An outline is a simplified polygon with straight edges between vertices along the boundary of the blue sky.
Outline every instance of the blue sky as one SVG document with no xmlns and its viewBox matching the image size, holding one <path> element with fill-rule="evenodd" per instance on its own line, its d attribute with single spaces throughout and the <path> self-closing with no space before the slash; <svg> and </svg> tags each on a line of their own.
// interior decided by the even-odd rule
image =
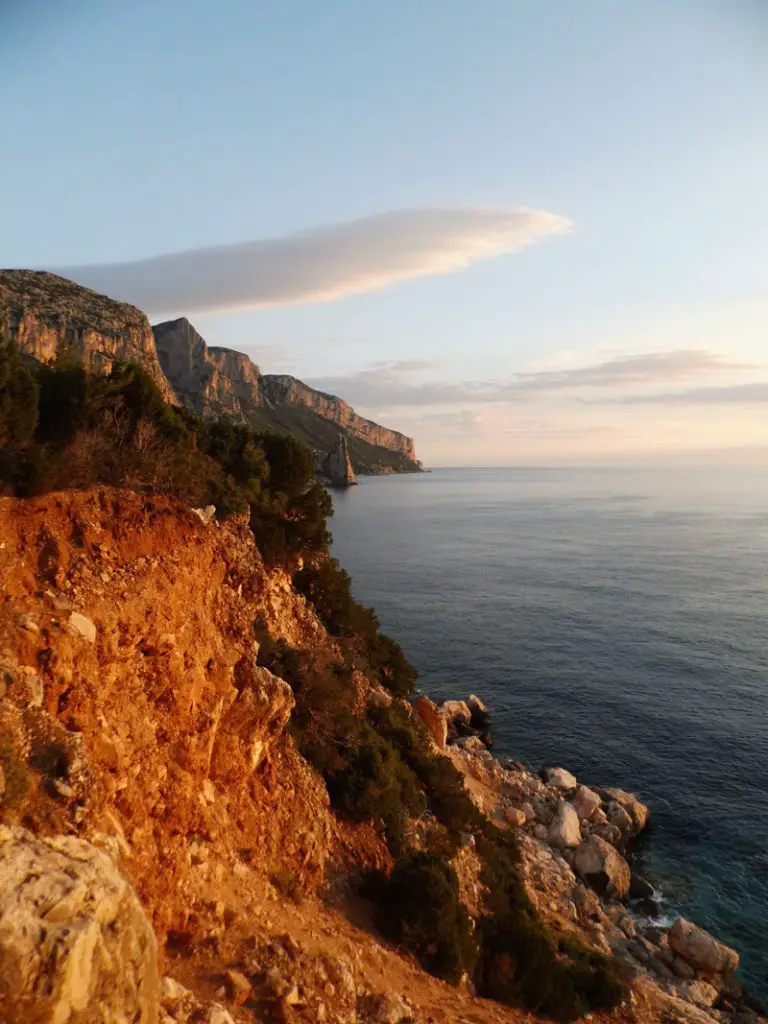
<svg viewBox="0 0 768 1024">
<path fill-rule="evenodd" d="M 104 263 L 110 294 L 135 301 L 136 273 L 163 290 L 164 269 L 141 264 L 130 281 L 115 263 L 259 240 L 258 262 L 232 264 L 218 251 L 204 266 L 209 281 L 245 275 L 243 301 L 201 293 L 189 274 L 188 299 L 176 288 L 152 319 L 187 314 L 210 343 L 247 350 L 267 372 L 289 372 L 343 396 L 363 412 L 415 435 L 420 453 L 429 464 L 618 459 L 726 448 L 735 457 L 768 445 L 766 345 L 768 329 L 768 7 L 759 0 L 583 0 L 428 0 L 382 3 L 343 0 L 113 2 L 10 0 L 0 15 L 0 126 L 5 143 L 0 178 L 0 264 L 70 269 Z M 454 209 L 491 210 L 504 220 L 484 258 L 479 257 L 477 220 L 456 228 Z M 572 224 L 568 232 L 515 227 L 507 215 L 520 207 L 545 212 Z M 323 227 L 318 244 L 283 243 L 276 300 L 271 241 Z M 424 244 L 417 224 L 421 210 L 444 211 L 439 234 Z M 383 239 L 380 216 L 418 211 L 394 222 Z M 360 222 L 364 238 L 350 250 L 349 223 Z M 258 293 L 260 308 L 240 308 Z M 334 298 L 317 302 L 318 287 Z"/>
</svg>

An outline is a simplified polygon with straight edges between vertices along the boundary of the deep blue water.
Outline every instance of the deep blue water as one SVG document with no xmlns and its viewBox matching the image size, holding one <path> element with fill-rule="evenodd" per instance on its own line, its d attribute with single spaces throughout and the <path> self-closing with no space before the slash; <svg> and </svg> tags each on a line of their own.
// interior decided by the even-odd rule
<svg viewBox="0 0 768 1024">
<path fill-rule="evenodd" d="M 421 673 L 420 688 L 439 698 L 479 694 L 493 708 L 496 752 L 536 767 L 549 762 L 567 767 L 588 783 L 621 786 L 635 791 L 650 805 L 654 824 L 640 854 L 643 871 L 660 887 L 672 904 L 742 952 L 745 980 L 768 999 L 768 474 L 760 471 L 509 469 L 505 470 L 440 470 L 424 475 L 362 479 L 358 487 L 334 494 L 334 552 L 351 574 L 357 598 L 374 606 L 386 631 L 396 638 Z"/>
</svg>

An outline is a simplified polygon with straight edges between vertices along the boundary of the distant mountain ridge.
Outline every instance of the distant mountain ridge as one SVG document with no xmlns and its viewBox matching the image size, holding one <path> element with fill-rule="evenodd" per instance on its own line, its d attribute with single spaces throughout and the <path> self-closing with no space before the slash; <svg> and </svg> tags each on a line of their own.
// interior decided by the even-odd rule
<svg viewBox="0 0 768 1024">
<path fill-rule="evenodd" d="M 24 270 L 0 270 L 0 337 L 15 340 L 22 351 L 43 362 L 53 359 L 59 342 L 67 341 L 89 369 L 107 373 L 115 361 L 138 361 L 147 369 L 168 402 L 183 404 L 204 416 L 228 416 L 257 428 L 291 433 L 325 457 L 334 449 L 341 430 L 346 433 L 350 459 L 355 473 L 419 472 L 413 439 L 358 415 L 345 401 L 315 390 L 290 375 L 264 375 L 247 355 L 225 348 L 209 346 L 185 317 L 151 326 L 145 314 L 134 306 L 119 302 L 47 272 Z"/>
</svg>

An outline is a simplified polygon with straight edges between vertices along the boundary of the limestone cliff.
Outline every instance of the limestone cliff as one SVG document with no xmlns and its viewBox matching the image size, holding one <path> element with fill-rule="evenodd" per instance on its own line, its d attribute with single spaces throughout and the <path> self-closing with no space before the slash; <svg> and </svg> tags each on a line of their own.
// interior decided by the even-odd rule
<svg viewBox="0 0 768 1024">
<path fill-rule="evenodd" d="M 287 375 L 264 375 L 261 386 L 265 404 L 270 406 L 285 405 L 303 406 L 313 411 L 324 419 L 329 420 L 353 435 L 371 444 L 399 453 L 412 461 L 416 461 L 415 445 L 413 439 L 360 416 L 342 399 L 313 389 L 294 377 Z"/>
<path fill-rule="evenodd" d="M 144 365 L 161 390 L 166 401 L 175 402 L 175 396 L 160 366 L 149 321 L 144 313 L 132 306 L 111 299 L 50 273 L 26 270 L 0 270 L 0 338 L 14 340 L 22 351 L 43 362 L 53 360 L 59 342 L 68 342 L 89 370 L 107 373 L 115 361 L 137 361 Z"/>
<path fill-rule="evenodd" d="M 153 328 L 160 363 L 179 400 L 202 415 L 229 415 L 258 427 L 265 427 L 291 433 L 325 457 L 334 449 L 340 428 L 346 432 L 353 471 L 361 473 L 412 472 L 420 470 L 413 439 L 359 416 L 343 399 L 317 391 L 289 375 L 262 375 L 258 367 L 244 354 L 224 348 L 209 346 L 187 319 L 181 319 L 156 324 Z"/>
<path fill-rule="evenodd" d="M 202 415 L 215 415 L 226 414 L 244 420 L 253 407 L 261 404 L 259 368 L 245 355 L 228 349 L 210 347 L 185 317 L 176 320 L 154 325 L 153 330 L 160 364 L 179 400 Z"/>
</svg>

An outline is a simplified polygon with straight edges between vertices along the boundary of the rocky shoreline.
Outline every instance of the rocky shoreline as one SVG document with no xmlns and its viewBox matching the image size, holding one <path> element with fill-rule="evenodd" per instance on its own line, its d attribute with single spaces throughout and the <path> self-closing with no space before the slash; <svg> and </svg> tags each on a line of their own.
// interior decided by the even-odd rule
<svg viewBox="0 0 768 1024">
<path fill-rule="evenodd" d="M 669 1021 L 730 1024 L 758 1024 L 765 1010 L 735 976 L 740 954 L 697 925 L 679 916 L 668 926 L 661 921 L 653 887 L 631 868 L 632 844 L 650 824 L 650 809 L 633 793 L 618 788 L 586 786 L 564 767 L 545 767 L 537 774 L 515 760 L 499 759 L 491 753 L 490 708 L 474 694 L 463 700 L 447 700 L 438 705 L 422 694 L 412 707 L 426 725 L 437 748 L 461 770 L 473 802 L 495 822 L 517 830 L 526 889 L 543 917 L 598 951 L 621 958 L 635 975 L 644 975 L 671 999 Z"/>
</svg>

